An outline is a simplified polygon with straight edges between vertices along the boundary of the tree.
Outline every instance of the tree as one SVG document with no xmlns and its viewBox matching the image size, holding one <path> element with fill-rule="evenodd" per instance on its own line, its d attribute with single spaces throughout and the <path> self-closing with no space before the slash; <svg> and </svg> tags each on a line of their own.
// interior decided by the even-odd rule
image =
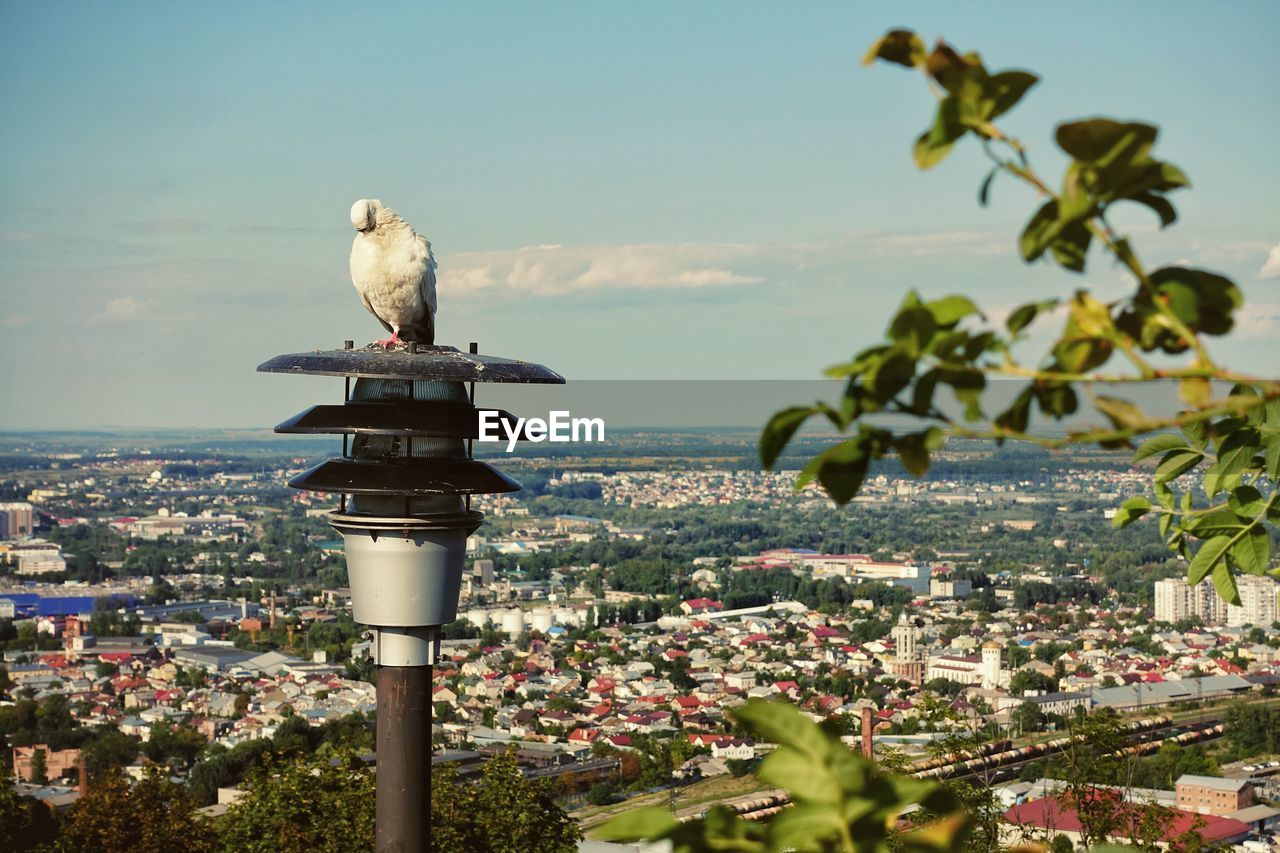
<svg viewBox="0 0 1280 853">
<path fill-rule="evenodd" d="M 36 749 L 33 754 L 30 766 L 30 782 L 41 785 L 48 783 L 46 753 L 45 749 Z"/>
<path fill-rule="evenodd" d="M 526 780 L 509 752 L 494 757 L 485 766 L 478 785 L 463 784 L 452 765 L 433 769 L 431 815 L 434 845 L 441 850 L 465 850 L 480 853 L 514 853 L 521 851 L 532 853 L 559 853 L 576 850 L 581 837 L 576 822 L 555 805 L 553 783 L 546 779 Z"/>
<path fill-rule="evenodd" d="M 1122 802 L 1117 789 L 1097 787 L 1103 785 L 1116 785 L 1122 782 L 1122 761 L 1118 755 L 1125 742 L 1115 712 L 1104 710 L 1075 720 L 1069 728 L 1070 741 L 1063 755 L 1066 763 L 1066 786 L 1058 796 L 1063 803 L 1076 811 L 1081 825 L 1081 834 L 1087 847 L 1104 844 L 1123 826 Z"/>
<path fill-rule="evenodd" d="M 886 340 L 825 372 L 846 382 L 841 401 L 786 408 L 772 416 L 760 438 L 763 467 L 773 468 L 800 426 L 814 415 L 826 418 L 844 437 L 808 461 L 796 486 L 816 483 L 841 505 L 857 495 L 873 461 L 896 455 L 904 470 L 922 477 L 949 437 L 1028 442 L 1050 449 L 1096 444 L 1104 448 L 1129 447 L 1136 436 L 1160 433 L 1137 448 L 1133 463 L 1156 458 L 1154 498 L 1132 497 L 1119 508 L 1113 524 L 1120 528 L 1151 512 L 1159 517 L 1158 530 L 1167 546 L 1189 561 L 1187 580 L 1193 585 L 1210 576 L 1223 600 L 1239 605 L 1236 573 L 1265 574 L 1272 552 L 1270 528 L 1280 516 L 1280 382 L 1222 367 L 1209 352 L 1204 338 L 1229 334 L 1244 300 L 1235 282 L 1215 272 L 1177 264 L 1153 270 L 1144 265 L 1130 239 L 1113 231 L 1112 209 L 1132 203 L 1148 207 L 1165 227 L 1178 215 L 1168 195 L 1190 184 L 1181 169 L 1152 155 L 1159 131 L 1154 125 L 1101 118 L 1065 122 L 1056 128 L 1056 143 L 1069 160 L 1061 191 L 1056 191 L 1033 168 L 1026 147 L 996 124 L 1039 80 L 1021 69 L 989 73 L 977 53 L 960 53 L 941 40 L 930 53 L 916 32 L 894 29 L 875 43 L 864 58 L 922 71 L 939 102 L 934 123 L 914 144 L 915 161 L 922 170 L 935 166 L 966 136 L 976 137 L 993 165 L 979 189 L 979 203 L 986 205 L 994 179 L 1002 176 L 1030 186 L 1041 200 L 1018 240 L 1025 262 L 1047 258 L 1069 272 L 1084 273 L 1090 247 L 1097 244 L 1125 270 L 1136 286 L 1130 296 L 1106 304 L 1082 289 L 1067 298 L 1036 299 L 1012 310 L 1002 329 L 989 327 L 978 305 L 961 293 L 928 300 L 909 292 L 888 325 Z M 1184 409 L 1174 415 L 1152 415 L 1118 392 L 1125 382 L 1174 384 Z M 1025 361 L 1018 351 L 1036 319 L 1059 307 L 1066 311 L 1065 327 L 1043 356 Z M 1033 406 L 1045 419 L 1062 420 L 1079 412 L 1081 390 L 1106 426 L 1070 429 L 1063 437 L 1030 432 Z M 982 394 L 996 377 L 1022 382 L 1011 402 L 994 412 Z M 1196 470 L 1204 488 L 1174 492 L 1181 476 Z M 916 420 L 911 427 L 894 427 L 875 417 L 886 412 Z M 1127 369 L 1101 372 L 1115 356 L 1127 361 Z"/>
<path fill-rule="evenodd" d="M 142 750 L 151 761 L 168 765 L 177 769 L 188 769 L 209 742 L 202 734 L 189 726 L 175 725 L 162 721 L 152 726 L 150 735 Z"/>
<path fill-rule="evenodd" d="M 1017 707 L 1013 713 L 1013 719 L 1021 732 L 1027 733 L 1040 731 L 1044 728 L 1045 716 L 1038 706 L 1031 702 L 1025 702 Z"/>
<path fill-rule="evenodd" d="M 1016 695 L 1022 695 L 1029 691 L 1038 691 L 1044 693 L 1051 693 L 1057 690 L 1057 681 L 1035 670 L 1020 670 L 1013 675 L 1010 682 L 1010 692 Z"/>
<path fill-rule="evenodd" d="M 67 851 L 100 850 L 127 850 L 139 853 L 168 853 L 178 844 L 185 850 L 200 853 L 213 850 L 209 826 L 197 815 L 195 802 L 183 786 L 168 781 L 157 772 L 151 772 L 132 788 L 123 776 L 114 773 L 101 779 L 72 808 L 57 841 L 57 849 Z"/>
<path fill-rule="evenodd" d="M 57 823 L 52 811 L 39 800 L 18 795 L 9 783 L 0 784 L 0 850 L 11 851 L 33 850 L 52 843 L 57 830 Z"/>
<path fill-rule="evenodd" d="M 266 853 L 308 853 L 336 853 L 356 849 L 373 849 L 375 842 L 375 789 L 372 769 L 351 752 L 341 752 L 331 761 L 328 756 L 317 756 L 308 760 L 268 761 L 252 775 L 243 798 L 233 805 L 217 823 L 219 839 L 224 850 Z"/>
<path fill-rule="evenodd" d="M 100 779 L 105 775 L 117 773 L 119 769 L 133 762 L 139 751 L 139 743 L 112 726 L 102 726 L 94 732 L 94 738 L 82 748 L 82 754 L 89 772 L 91 782 Z"/>
<path fill-rule="evenodd" d="M 526 780 L 511 755 L 507 754 L 491 760 L 486 766 L 476 793 L 475 803 L 480 815 L 486 818 L 483 822 L 491 850 L 548 851 L 575 850 L 581 837 L 575 821 L 554 805 L 554 785 L 546 780 Z"/>
</svg>

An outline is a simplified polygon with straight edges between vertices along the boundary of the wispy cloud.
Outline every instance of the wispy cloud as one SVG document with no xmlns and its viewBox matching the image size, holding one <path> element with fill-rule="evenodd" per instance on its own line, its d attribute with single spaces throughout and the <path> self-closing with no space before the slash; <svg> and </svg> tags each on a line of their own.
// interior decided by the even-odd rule
<svg viewBox="0 0 1280 853">
<path fill-rule="evenodd" d="M 916 257 L 956 253 L 986 255 L 1008 254 L 1012 251 L 1013 241 L 1009 236 L 982 232 L 953 231 L 935 233 L 870 235 L 865 238 L 868 248 L 875 254 Z"/>
<path fill-rule="evenodd" d="M 721 287 L 762 283 L 766 278 L 750 270 L 749 258 L 761 250 L 752 246 L 725 244 L 636 244 L 632 245 L 570 247 L 559 245 L 530 246 L 511 251 L 456 253 L 441 259 L 442 286 L 457 294 L 505 292 L 510 295 L 550 296 L 610 290 Z"/>
<path fill-rule="evenodd" d="M 1280 277 L 1280 241 L 1275 246 L 1271 247 L 1267 258 L 1263 265 L 1258 272 L 1258 277 L 1263 279 Z"/>
<path fill-rule="evenodd" d="M 21 313 L 0 317 L 0 327 L 9 328 L 14 328 L 30 324 L 33 320 L 29 315 Z"/>
<path fill-rule="evenodd" d="M 554 243 L 511 250 L 442 254 L 440 258 L 441 287 L 455 295 L 557 296 L 605 291 L 734 288 L 788 279 L 800 270 L 837 265 L 851 267 L 860 260 L 943 255 L 994 255 L 1013 252 L 1008 237 L 978 232 L 952 232 L 916 234 L 888 234 L 877 232 L 855 232 L 822 242 L 783 244 L 699 243 L 602 245 L 573 247 Z"/>
<path fill-rule="evenodd" d="M 113 298 L 106 304 L 103 315 L 103 319 L 109 322 L 125 321 L 136 317 L 142 313 L 147 304 L 136 298 L 131 296 Z"/>
<path fill-rule="evenodd" d="M 1249 301 L 1245 309 L 1235 313 L 1236 331 L 1239 337 L 1254 339 L 1264 338 L 1272 341 L 1280 331 L 1280 303 L 1273 303 Z"/>
</svg>

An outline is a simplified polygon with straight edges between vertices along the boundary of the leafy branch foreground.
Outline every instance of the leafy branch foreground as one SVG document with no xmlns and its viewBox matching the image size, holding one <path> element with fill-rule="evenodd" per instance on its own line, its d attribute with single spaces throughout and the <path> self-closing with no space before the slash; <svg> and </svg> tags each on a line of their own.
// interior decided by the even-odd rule
<svg viewBox="0 0 1280 853">
<path fill-rule="evenodd" d="M 761 780 L 787 790 L 793 804 L 766 824 L 745 820 L 725 805 L 712 807 L 703 818 L 681 823 L 660 807 L 647 807 L 622 814 L 602 827 L 600 837 L 618 840 L 641 838 L 671 841 L 675 853 L 699 853 L 703 851 L 733 851 L 737 853 L 835 850 L 862 853 L 896 850 L 908 853 L 938 853 L 955 849 L 973 822 L 954 795 L 940 785 L 886 772 L 815 723 L 789 703 L 752 700 L 733 712 L 735 719 L 756 736 L 777 744 L 756 772 Z M 895 831 L 899 815 L 913 805 L 944 816 L 908 832 Z"/>
<path fill-rule="evenodd" d="M 1122 203 L 1140 204 L 1156 214 L 1163 229 L 1178 218 L 1169 195 L 1190 185 L 1180 168 L 1152 156 L 1158 129 L 1148 124 L 1093 117 L 1058 125 L 1056 144 L 1071 159 L 1057 191 L 1032 166 L 1026 146 L 996 124 L 1039 81 L 1036 75 L 1019 69 L 989 73 L 976 53 L 960 54 L 940 40 L 930 53 L 915 32 L 894 29 L 873 45 L 863 63 L 884 62 L 920 71 L 938 103 L 933 123 L 915 142 L 914 159 L 921 170 L 937 166 L 963 137 L 975 137 L 992 165 L 979 187 L 979 202 L 986 206 L 995 180 L 1003 175 L 1029 187 L 1042 199 L 1018 238 L 1019 251 L 1027 263 L 1047 258 L 1069 272 L 1083 273 L 1091 247 L 1100 246 L 1132 277 L 1136 289 L 1126 298 L 1105 304 L 1081 288 L 1069 297 L 1030 301 L 1010 312 L 1002 330 L 990 325 L 970 297 L 954 294 L 927 301 L 910 291 L 889 323 L 886 340 L 825 372 L 848 381 L 839 401 L 787 408 L 774 414 L 759 439 L 762 463 L 771 469 L 802 424 L 821 414 L 846 437 L 811 459 L 798 477 L 797 489 L 815 481 L 839 504 L 858 494 L 872 461 L 896 454 L 905 470 L 920 477 L 949 437 L 1027 441 L 1050 448 L 1096 444 L 1105 448 L 1127 447 L 1140 435 L 1161 433 L 1138 447 L 1134 462 L 1158 456 L 1153 496 L 1126 501 L 1114 519 L 1118 527 L 1154 512 L 1166 545 L 1190 561 L 1189 583 L 1211 576 L 1222 599 L 1239 605 L 1236 573 L 1267 574 L 1272 550 L 1271 528 L 1280 518 L 1274 487 L 1280 475 L 1280 383 L 1223 368 L 1209 353 L 1205 338 L 1229 334 L 1244 300 L 1237 285 L 1220 273 L 1180 265 L 1148 269 L 1127 237 L 1117 234 L 1108 217 Z M 1176 385 L 1184 409 L 1171 416 L 1155 416 L 1111 390 L 1123 383 Z M 1033 364 L 1014 354 L 1035 321 L 1060 310 L 1067 316 L 1060 335 Z M 1056 439 L 1030 430 L 1033 413 L 1058 422 L 1079 412 L 1081 393 L 1108 426 L 1073 430 Z M 994 414 L 983 407 L 983 394 L 994 377 L 1021 382 L 1012 402 Z M 915 420 L 920 428 L 892 429 L 883 424 L 886 413 Z M 960 413 L 937 393 L 949 387 Z M 1126 363 L 1122 370 L 1103 371 L 1116 358 Z"/>
</svg>

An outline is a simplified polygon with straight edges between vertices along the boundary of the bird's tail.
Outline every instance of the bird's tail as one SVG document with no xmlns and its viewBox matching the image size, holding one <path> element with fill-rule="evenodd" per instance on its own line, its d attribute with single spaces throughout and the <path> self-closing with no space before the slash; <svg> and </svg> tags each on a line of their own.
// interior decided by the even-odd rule
<svg viewBox="0 0 1280 853">
<path fill-rule="evenodd" d="M 427 311 L 422 319 L 410 325 L 402 326 L 399 335 L 401 340 L 427 345 L 433 345 L 435 336 L 434 318 L 431 312 Z"/>
</svg>

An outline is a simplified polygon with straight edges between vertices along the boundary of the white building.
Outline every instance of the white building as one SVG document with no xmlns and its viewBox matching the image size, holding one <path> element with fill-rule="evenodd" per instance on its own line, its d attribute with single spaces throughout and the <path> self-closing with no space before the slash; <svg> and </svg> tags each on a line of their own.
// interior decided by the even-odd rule
<svg viewBox="0 0 1280 853">
<path fill-rule="evenodd" d="M 928 659 L 925 675 L 925 681 L 943 678 L 965 685 L 978 685 L 985 689 L 1007 688 L 1011 680 L 1011 672 L 1001 667 L 1003 650 L 998 643 L 989 642 L 982 647 L 979 655 L 960 656 L 956 655 L 935 655 Z"/>
<path fill-rule="evenodd" d="M 1241 575 L 1236 578 L 1241 606 L 1227 606 L 1227 624 L 1231 627 L 1269 627 L 1280 618 L 1277 606 L 1277 582 L 1269 578 L 1249 575 Z"/>
<path fill-rule="evenodd" d="M 1211 579 L 1205 579 L 1194 587 L 1189 586 L 1184 578 L 1174 578 L 1155 582 L 1154 588 L 1155 621 L 1173 623 L 1184 619 L 1197 618 L 1207 625 L 1219 625 L 1227 620 L 1227 605 L 1216 592 Z"/>
<path fill-rule="evenodd" d="M 913 662 L 917 659 L 916 638 L 916 628 L 908 621 L 905 609 L 900 616 L 898 623 L 891 631 L 895 649 L 895 657 L 901 662 Z"/>
</svg>

